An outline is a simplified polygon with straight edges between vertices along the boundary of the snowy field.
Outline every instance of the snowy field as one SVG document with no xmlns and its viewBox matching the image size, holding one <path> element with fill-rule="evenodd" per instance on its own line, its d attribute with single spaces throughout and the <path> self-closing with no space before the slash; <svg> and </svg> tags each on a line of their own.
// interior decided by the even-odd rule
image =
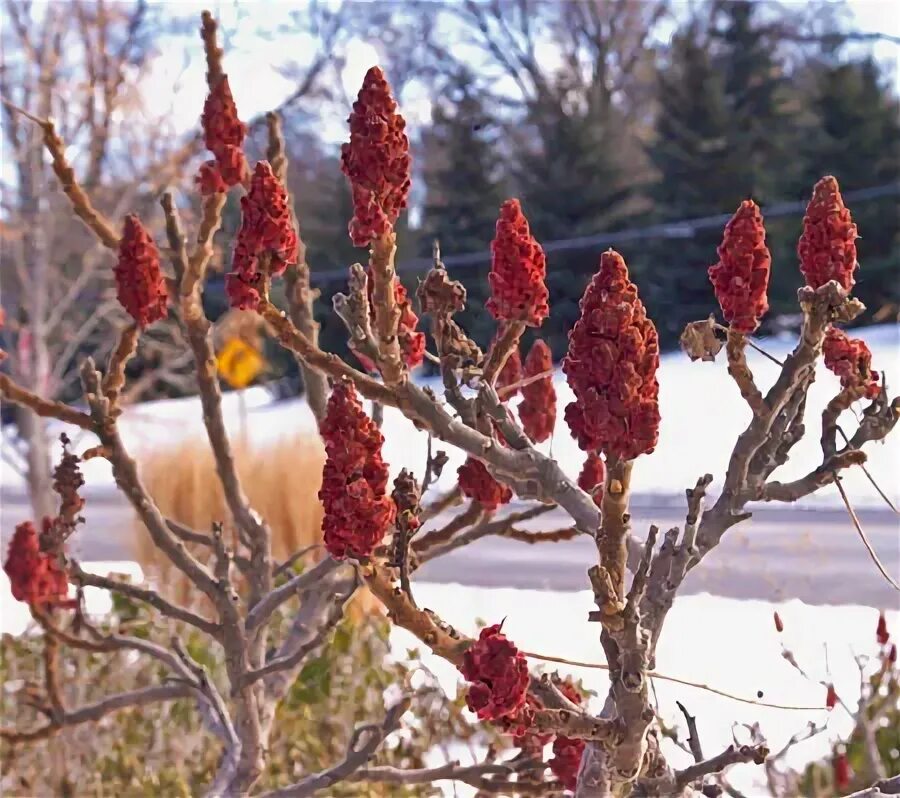
<svg viewBox="0 0 900 798">
<path fill-rule="evenodd" d="M 751 417 L 727 371 L 723 354 L 716 363 L 691 362 L 680 351 L 663 355 L 659 375 L 662 416 L 659 445 L 653 454 L 639 457 L 633 470 L 636 501 L 647 495 L 681 497 L 685 488 L 707 471 L 721 480 L 732 445 Z M 145 403 L 128 409 L 119 421 L 124 441 L 133 453 L 165 447 L 189 435 L 203 436 L 201 409 L 196 398 Z M 248 425 L 247 437 L 254 445 L 263 446 L 269 441 L 315 429 L 312 416 L 304 400 L 272 402 L 264 387 L 245 390 Z M 783 482 L 804 475 L 821 463 L 819 440 L 821 411 L 838 390 L 838 380 L 820 364 L 816 381 L 810 392 L 806 415 L 807 435 L 792 451 L 791 460 L 775 474 Z M 426 434 L 416 430 L 397 410 L 385 410 L 385 457 L 395 474 L 404 467 L 421 474 L 425 461 Z M 891 324 L 853 330 L 872 348 L 874 368 L 885 373 L 890 393 L 900 389 L 900 326 Z M 555 436 L 540 448 L 553 454 L 571 476 L 577 476 L 584 458 L 565 426 L 562 409 L 573 398 L 561 372 L 555 377 L 559 407 Z M 895 503 L 900 502 L 900 435 L 894 434 L 883 444 L 868 445 L 869 469 Z M 857 507 L 884 505 L 860 469 L 851 469 L 842 481 Z M 98 458 L 84 465 L 88 490 L 112 487 L 109 465 Z M 779 367 L 750 349 L 747 358 L 763 391 L 774 381 Z M 225 394 L 224 409 L 229 429 L 237 436 L 240 429 L 240 401 L 236 392 Z M 773 338 L 758 341 L 771 355 L 781 358 L 793 348 L 793 339 Z M 449 447 L 450 463 L 443 473 L 444 488 L 451 484 L 464 455 Z M 832 486 L 803 501 L 808 504 L 841 502 L 836 488 Z M 9 489 L 21 485 L 21 476 L 4 461 L 1 484 Z M 76 430 L 68 430 L 81 449 L 94 444 L 89 436 Z M 846 413 L 841 426 L 850 433 L 856 424 Z"/>
<path fill-rule="evenodd" d="M 707 685 L 754 701 L 759 690 L 766 702 L 812 709 L 779 709 L 744 703 L 696 688 L 655 678 L 654 687 L 664 722 L 683 731 L 683 720 L 674 702 L 681 701 L 696 718 L 705 752 L 710 756 L 732 742 L 733 725 L 759 723 L 772 751 L 778 751 L 794 733 L 805 731 L 807 724 L 828 722 L 826 731 L 792 748 L 784 763 L 795 768 L 827 754 L 830 741 L 846 736 L 853 727 L 849 716 L 839 707 L 830 714 L 824 709 L 825 689 L 819 681 L 833 682 L 840 697 L 852 708 L 859 697 L 859 675 L 853 655 L 874 653 L 877 610 L 861 606 L 815 607 L 798 602 L 739 601 L 702 594 L 677 599 L 668 617 L 658 651 L 657 670 L 661 674 Z M 458 585 L 414 584 L 418 604 L 431 609 L 465 633 L 475 635 L 478 623 L 504 620 L 504 631 L 522 650 L 587 662 L 603 661 L 595 626 L 585 621 L 594 601 L 589 591 L 567 592 L 462 587 Z M 409 633 L 397 627 L 392 632 L 392 650 L 396 659 L 405 659 L 413 648 L 451 696 L 455 694 L 461 681 L 455 668 L 432 654 Z M 7 578 L 0 571 L 0 628 L 4 633 L 21 634 L 30 622 L 25 606 L 11 600 Z M 585 687 L 603 697 L 609 685 L 605 670 L 548 664 L 543 666 L 582 680 Z M 730 771 L 731 782 L 750 796 L 765 795 L 762 768 L 741 764 Z M 125 573 L 140 581 L 141 571 L 134 563 L 86 563 L 90 571 Z M 108 613 L 111 604 L 105 592 L 88 587 L 85 595 L 91 614 Z M 805 679 L 780 656 L 783 641 L 811 678 Z M 667 740 L 666 753 L 677 768 L 688 764 L 688 756 Z M 887 612 L 889 629 L 900 634 L 900 611 Z M 784 622 L 784 634 L 776 634 L 771 615 L 777 609 Z M 467 762 L 470 754 L 464 750 L 452 754 Z M 463 796 L 474 794 L 462 785 L 456 794 Z M 746 740 L 746 731 L 737 727 L 738 740 Z M 593 698 L 593 709 L 598 712 L 600 699 Z"/>
<path fill-rule="evenodd" d="M 825 689 L 818 681 L 832 682 L 841 698 L 852 708 L 859 698 L 859 673 L 853 655 L 875 653 L 876 609 L 858 606 L 814 607 L 795 600 L 790 602 L 740 601 L 702 594 L 677 599 L 666 621 L 657 654 L 658 673 L 703 684 L 752 700 L 762 691 L 763 701 L 790 706 L 815 707 L 819 709 L 778 709 L 739 702 L 699 689 L 655 678 L 654 685 L 662 720 L 680 730 L 682 739 L 686 739 L 684 722 L 675 702 L 680 700 L 696 719 L 705 755 L 712 756 L 731 744 L 733 731 L 741 742 L 747 741 L 746 731 L 732 724 L 759 724 L 772 752 L 780 750 L 795 733 L 806 731 L 808 722 L 827 723 L 826 731 L 792 748 L 783 762 L 796 770 L 830 751 L 830 742 L 845 737 L 854 726 L 848 714 L 839 708 L 830 713 L 824 709 Z M 504 631 L 522 650 L 587 662 L 603 661 L 597 630 L 585 620 L 594 603 L 591 591 L 571 592 L 462 588 L 456 585 L 414 585 L 418 603 L 435 611 L 449 623 L 472 635 L 476 631 L 475 618 L 491 624 L 505 618 Z M 451 696 L 459 681 L 454 668 L 430 653 L 407 631 L 396 628 L 391 634 L 397 656 L 414 647 Z M 605 671 L 547 663 L 546 668 L 570 674 L 601 697 L 592 699 L 592 708 L 598 712 L 609 683 Z M 730 781 L 748 796 L 767 796 L 761 766 L 739 765 L 728 772 Z M 667 740 L 664 751 L 677 768 L 690 764 L 690 757 Z M 811 678 L 805 679 L 781 657 L 782 641 Z M 886 612 L 889 629 L 900 633 L 900 611 Z M 776 609 L 784 621 L 784 634 L 777 635 L 771 616 Z M 459 789 L 460 797 L 475 794 Z"/>
</svg>

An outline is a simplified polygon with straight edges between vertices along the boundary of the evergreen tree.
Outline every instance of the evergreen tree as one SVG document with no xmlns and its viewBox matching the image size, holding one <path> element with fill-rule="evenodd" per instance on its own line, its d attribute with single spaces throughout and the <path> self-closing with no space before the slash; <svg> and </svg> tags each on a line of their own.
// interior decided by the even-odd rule
<svg viewBox="0 0 900 798">
<path fill-rule="evenodd" d="M 742 198 L 736 183 L 729 133 L 729 112 L 722 74 L 717 69 L 696 21 L 673 37 L 667 65 L 659 74 L 658 112 L 655 143 L 649 148 L 650 157 L 660 176 L 651 191 L 657 221 L 670 221 L 702 217 L 726 212 Z M 685 322 L 702 318 L 716 306 L 704 270 L 713 262 L 721 230 L 711 228 L 685 232 L 685 237 L 666 237 L 649 242 L 644 263 L 646 302 L 664 340 L 670 344 L 680 334 Z"/>
<path fill-rule="evenodd" d="M 813 66 L 812 119 L 799 154 L 803 169 L 799 190 L 807 192 L 816 179 L 826 174 L 833 174 L 838 180 L 844 193 L 896 183 L 900 180 L 900 102 L 888 87 L 876 62 L 871 57 L 839 63 L 819 61 Z M 848 203 L 859 229 L 858 254 L 862 267 L 858 273 L 857 296 L 865 302 L 871 314 L 890 304 L 895 308 L 900 298 L 900 219 L 896 195 L 887 195 L 865 201 Z"/>
<path fill-rule="evenodd" d="M 668 66 L 659 73 L 656 136 L 649 153 L 658 173 L 650 192 L 656 221 L 665 222 L 733 212 L 742 200 L 751 197 L 762 205 L 784 198 L 795 180 L 796 160 L 790 152 L 796 140 L 795 99 L 778 55 L 780 26 L 764 25 L 758 18 L 758 5 L 744 0 L 717 2 L 710 4 L 705 22 L 698 16 L 688 21 L 672 40 Z M 660 238 L 645 247 L 643 264 L 649 307 L 659 325 L 663 344 L 672 346 L 686 323 L 701 318 L 716 308 L 705 269 L 715 261 L 722 230 L 716 226 L 706 229 L 685 230 L 685 238 Z M 793 297 L 799 278 L 795 269 L 776 263 L 770 295 L 774 306 Z M 785 236 L 786 221 L 766 220 L 770 246 L 776 251 Z"/>
<path fill-rule="evenodd" d="M 513 154 L 513 171 L 519 196 L 534 235 L 541 242 L 575 238 L 615 230 L 634 220 L 638 209 L 634 202 L 644 160 L 612 106 L 589 107 L 567 106 L 566 91 L 559 89 L 542 97 L 529 108 L 528 117 L 531 123 L 523 132 Z M 553 314 L 540 332 L 558 359 L 566 351 L 568 332 L 580 316 L 578 304 L 587 283 L 598 267 L 600 253 L 596 245 L 549 251 L 547 257 L 547 282 Z M 525 135 L 530 130 L 533 134 L 530 141 Z"/>
<path fill-rule="evenodd" d="M 423 137 L 425 198 L 421 235 L 422 255 L 431 255 L 431 243 L 438 238 L 444 256 L 484 252 L 483 262 L 464 267 L 457 275 L 465 282 L 468 293 L 467 310 L 456 319 L 484 347 L 495 331 L 492 319 L 483 309 L 488 293 L 489 246 L 493 237 L 500 204 L 505 200 L 497 148 L 498 126 L 488 111 L 471 74 L 463 70 L 452 77 L 443 99 L 434 105 L 431 127 Z"/>
</svg>

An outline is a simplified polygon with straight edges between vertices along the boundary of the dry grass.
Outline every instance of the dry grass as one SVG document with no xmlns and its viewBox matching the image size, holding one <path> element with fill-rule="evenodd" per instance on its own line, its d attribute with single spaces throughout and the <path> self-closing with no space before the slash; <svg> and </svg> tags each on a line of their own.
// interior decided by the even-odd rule
<svg viewBox="0 0 900 798">
<path fill-rule="evenodd" d="M 251 504 L 269 523 L 273 534 L 273 555 L 277 561 L 282 561 L 299 549 L 321 541 L 322 508 L 317 496 L 324 460 L 324 449 L 317 435 L 291 436 L 261 449 L 254 449 L 235 440 L 233 444 L 238 471 Z M 226 535 L 231 539 L 227 510 L 209 446 L 205 438 L 191 438 L 174 447 L 146 452 L 139 456 L 142 478 L 163 514 L 200 531 L 209 531 L 215 521 L 225 521 Z M 144 526 L 136 521 L 135 558 L 166 594 L 182 602 L 196 593 L 154 546 Z M 195 548 L 197 556 L 208 557 L 208 552 Z"/>
</svg>

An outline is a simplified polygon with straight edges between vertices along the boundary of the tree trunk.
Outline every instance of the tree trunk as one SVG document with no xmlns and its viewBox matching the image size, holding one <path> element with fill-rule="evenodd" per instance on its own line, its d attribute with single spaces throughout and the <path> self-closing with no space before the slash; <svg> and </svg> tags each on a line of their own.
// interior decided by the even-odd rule
<svg viewBox="0 0 900 798">
<path fill-rule="evenodd" d="M 17 406 L 17 422 L 19 433 L 27 445 L 26 458 L 27 465 L 26 482 L 35 522 L 39 524 L 44 515 L 53 516 L 56 512 L 51 477 L 51 449 L 45 421 L 26 408 Z"/>
</svg>

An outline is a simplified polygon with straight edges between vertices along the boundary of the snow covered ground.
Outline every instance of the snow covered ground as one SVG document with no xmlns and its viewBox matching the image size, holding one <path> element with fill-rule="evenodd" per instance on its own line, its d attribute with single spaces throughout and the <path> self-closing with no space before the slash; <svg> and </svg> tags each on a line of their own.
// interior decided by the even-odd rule
<svg viewBox="0 0 900 798">
<path fill-rule="evenodd" d="M 662 419 L 659 444 L 654 454 L 640 457 L 635 464 L 634 483 L 638 501 L 642 495 L 681 497 L 688 484 L 707 471 L 721 479 L 733 444 L 751 416 L 726 370 L 725 362 L 693 363 L 679 351 L 662 356 L 659 374 Z M 196 398 L 145 403 L 128 409 L 119 422 L 124 440 L 133 453 L 164 447 L 188 435 L 203 436 L 201 409 Z M 314 428 L 313 418 L 303 399 L 272 403 L 263 387 L 245 390 L 249 439 L 256 445 Z M 794 449 L 791 459 L 776 475 L 784 481 L 804 475 L 821 462 L 819 439 L 821 411 L 838 390 L 838 380 L 821 365 L 810 393 L 806 416 L 808 434 Z M 426 437 L 393 409 L 385 410 L 385 457 L 395 473 L 404 467 L 420 472 L 424 468 Z M 890 324 L 853 330 L 872 348 L 874 368 L 885 372 L 889 389 L 900 388 L 900 325 Z M 568 473 L 576 476 L 584 459 L 563 421 L 562 408 L 573 398 L 562 373 L 556 375 L 559 409 L 555 436 L 542 448 L 553 453 Z M 870 470 L 894 501 L 900 501 L 900 481 L 897 477 L 900 460 L 900 435 L 891 435 L 886 443 L 867 446 Z M 877 506 L 882 502 L 859 468 L 850 470 L 843 481 L 856 506 Z M 760 387 L 766 389 L 777 376 L 777 366 L 751 349 L 748 359 Z M 98 458 L 85 465 L 88 489 L 111 487 L 112 479 L 108 464 Z M 241 425 L 240 399 L 235 392 L 225 394 L 224 409 L 228 428 L 237 436 Z M 775 357 L 783 357 L 793 348 L 793 339 L 760 339 L 760 344 Z M 5 488 L 20 486 L 22 477 L 4 461 L 0 479 Z M 450 464 L 444 471 L 444 483 L 449 486 L 464 456 L 449 448 Z M 832 486 L 806 502 L 840 503 L 838 491 Z M 87 435 L 69 430 L 83 448 L 92 444 Z M 853 430 L 855 423 L 848 415 L 842 421 L 845 430 Z"/>
<path fill-rule="evenodd" d="M 739 601 L 702 594 L 677 599 L 668 617 L 658 651 L 657 671 L 669 676 L 700 683 L 755 701 L 759 690 L 766 702 L 814 709 L 779 709 L 743 703 L 699 689 L 659 679 L 653 680 L 660 711 L 666 723 L 684 730 L 683 720 L 674 702 L 681 701 L 696 718 L 706 755 L 714 754 L 732 742 L 733 725 L 759 723 L 772 751 L 778 751 L 794 733 L 805 731 L 808 723 L 828 721 L 827 731 L 792 748 L 784 763 L 795 768 L 826 755 L 831 740 L 845 737 L 853 726 L 848 714 L 839 708 L 829 714 L 824 708 L 825 690 L 820 681 L 833 682 L 840 697 L 852 708 L 859 697 L 859 676 L 853 654 L 874 654 L 877 609 L 857 606 L 810 606 L 795 600 L 787 602 Z M 462 587 L 458 585 L 415 584 L 416 600 L 467 634 L 476 634 L 479 621 L 491 623 L 504 619 L 504 631 L 522 650 L 588 662 L 603 661 L 595 626 L 585 621 L 594 601 L 589 591 L 567 592 Z M 405 660 L 412 648 L 452 696 L 460 685 L 459 673 L 404 630 L 396 627 L 391 633 L 393 656 Z M 25 605 L 12 601 L 5 575 L 0 571 L 0 631 L 20 635 L 30 622 Z M 548 670 L 556 669 L 583 681 L 585 687 L 603 697 L 609 684 L 605 670 L 546 664 Z M 730 771 L 731 782 L 749 796 L 765 795 L 761 768 L 743 764 Z M 140 567 L 132 563 L 88 563 L 89 571 L 125 573 L 140 581 Z M 105 591 L 88 588 L 86 597 L 91 614 L 103 614 L 111 608 Z M 781 657 L 782 642 L 790 649 L 811 678 L 805 679 Z M 688 756 L 667 741 L 666 752 L 676 767 L 688 765 Z M 900 635 L 900 610 L 886 613 L 890 630 Z M 784 634 L 777 635 L 771 617 L 776 609 L 784 620 Z M 745 730 L 736 728 L 738 739 L 746 740 Z M 453 753 L 466 762 L 467 750 Z M 593 698 L 593 709 L 599 710 L 600 698 Z M 472 795 L 462 786 L 457 795 Z"/>
<path fill-rule="evenodd" d="M 841 698 L 852 708 L 859 698 L 859 674 L 853 654 L 874 654 L 877 610 L 861 606 L 813 607 L 796 600 L 787 602 L 740 601 L 701 594 L 677 599 L 667 619 L 656 657 L 658 673 L 708 685 L 754 701 L 761 690 L 764 702 L 818 708 L 801 710 L 770 708 L 736 701 L 696 688 L 655 678 L 654 686 L 662 719 L 686 736 L 684 722 L 675 702 L 680 700 L 696 719 L 705 754 L 712 757 L 732 742 L 733 724 L 759 724 L 772 752 L 780 750 L 795 733 L 806 731 L 808 722 L 828 723 L 826 731 L 792 748 L 783 762 L 796 770 L 830 751 L 830 741 L 846 738 L 853 725 L 848 713 L 839 708 L 830 713 L 824 709 L 825 689 L 818 681 L 832 682 Z M 594 599 L 589 591 L 563 593 L 531 590 L 461 588 L 457 585 L 416 584 L 416 600 L 468 634 L 476 633 L 475 618 L 491 624 L 505 618 L 504 631 L 522 650 L 588 662 L 604 661 L 595 627 L 585 621 Z M 391 635 L 398 657 L 408 648 L 416 648 L 426 665 L 435 673 L 446 691 L 453 695 L 460 678 L 454 668 L 432 654 L 405 630 L 395 628 Z M 572 675 L 600 696 L 591 700 L 597 712 L 609 686 L 605 670 L 547 664 L 546 669 Z M 741 764 L 729 771 L 730 781 L 748 796 L 767 796 L 762 767 Z M 667 740 L 664 751 L 677 768 L 690 764 L 690 757 Z M 812 679 L 804 679 L 781 655 L 783 641 Z M 886 613 L 890 630 L 900 634 L 900 611 Z M 776 609 L 784 621 L 784 634 L 776 634 L 772 615 Z M 745 729 L 734 728 L 740 742 L 748 741 Z M 473 795 L 460 788 L 459 796 Z"/>
</svg>

